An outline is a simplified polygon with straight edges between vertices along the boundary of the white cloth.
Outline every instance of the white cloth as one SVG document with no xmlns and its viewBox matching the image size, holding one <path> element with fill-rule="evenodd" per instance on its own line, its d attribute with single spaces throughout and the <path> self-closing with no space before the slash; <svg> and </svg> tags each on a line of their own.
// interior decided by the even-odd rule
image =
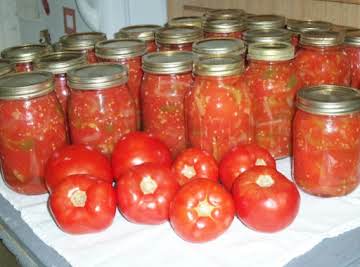
<svg viewBox="0 0 360 267">
<path fill-rule="evenodd" d="M 305 253 L 325 238 L 336 236 L 344 232 L 360 226 L 360 188 L 348 196 L 340 198 L 319 198 L 301 193 L 301 205 L 299 213 L 292 225 L 280 232 L 273 234 L 267 234 L 255 232 L 247 228 L 236 218 L 227 232 L 214 241 L 202 244 L 192 244 L 184 241 L 175 234 L 168 223 L 157 226 L 138 225 L 127 222 L 118 212 L 112 226 L 101 233 L 76 236 L 69 235 L 59 230 L 49 214 L 46 203 L 48 196 L 24 196 L 11 192 L 1 180 L 0 185 L 0 193 L 20 212 L 23 219 L 44 242 L 53 248 L 74 266 L 94 267 L 107 266 L 140 266 L 154 266 L 158 267 L 167 266 L 205 266 L 209 267 L 216 266 L 278 267 L 284 265 L 294 258 Z M 290 177 L 290 161 L 288 157 L 277 162 L 278 168 L 285 176 Z"/>
</svg>

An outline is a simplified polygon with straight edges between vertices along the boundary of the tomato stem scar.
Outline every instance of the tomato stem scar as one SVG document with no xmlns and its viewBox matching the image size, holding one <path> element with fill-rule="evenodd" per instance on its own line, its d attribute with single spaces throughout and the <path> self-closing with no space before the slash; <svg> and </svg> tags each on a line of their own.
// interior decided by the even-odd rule
<svg viewBox="0 0 360 267">
<path fill-rule="evenodd" d="M 267 166 L 266 161 L 265 163 L 264 159 L 260 158 L 258 158 L 255 163 L 255 166 Z"/>
<path fill-rule="evenodd" d="M 156 181 L 151 178 L 151 176 L 147 176 L 143 177 L 140 183 L 140 187 L 143 194 L 153 194 L 156 190 L 158 185 L 157 185 Z"/>
<path fill-rule="evenodd" d="M 194 167 L 192 166 L 187 165 L 185 164 L 181 171 L 181 174 L 188 178 L 189 179 L 193 178 L 196 174 L 196 171 Z"/>
<path fill-rule="evenodd" d="M 213 210 L 215 207 L 212 205 L 205 199 L 205 200 L 199 202 L 195 209 L 199 217 L 211 217 L 211 214 Z"/>
<path fill-rule="evenodd" d="M 272 175 L 261 175 L 257 178 L 256 183 L 256 184 L 260 186 L 261 187 L 271 187 L 274 183 L 274 181 L 272 177 L 270 176 Z"/>
<path fill-rule="evenodd" d="M 84 207 L 86 203 L 87 197 L 87 196 L 86 192 L 78 189 L 77 189 L 72 192 L 71 192 L 70 196 L 70 200 L 74 207 Z"/>
</svg>

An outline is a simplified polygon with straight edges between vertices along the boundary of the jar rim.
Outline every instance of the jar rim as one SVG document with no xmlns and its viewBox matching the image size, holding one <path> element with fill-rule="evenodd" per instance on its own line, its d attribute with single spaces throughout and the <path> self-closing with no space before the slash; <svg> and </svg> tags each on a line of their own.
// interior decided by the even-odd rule
<svg viewBox="0 0 360 267">
<path fill-rule="evenodd" d="M 106 40 L 106 36 L 105 33 L 99 32 L 81 32 L 77 33 L 74 33 L 62 36 L 59 40 L 65 50 L 83 50 L 92 49 L 94 48 L 96 43 L 100 41 Z"/>
<path fill-rule="evenodd" d="M 155 35 L 155 39 L 157 43 L 164 44 L 177 44 L 192 43 L 198 40 L 202 37 L 202 31 L 201 29 L 197 27 L 181 26 L 168 26 L 170 27 L 165 27 L 158 30 Z"/>
<path fill-rule="evenodd" d="M 203 39 L 198 41 L 193 44 L 193 53 L 198 55 L 209 56 L 219 57 L 229 55 L 241 55 L 245 54 L 245 50 L 246 50 L 244 42 L 242 40 L 234 38 L 229 38 L 222 37 L 218 38 L 209 38 Z"/>
<path fill-rule="evenodd" d="M 232 57 L 218 57 L 214 58 L 202 58 L 198 60 L 195 64 L 194 69 L 194 74 L 202 76 L 229 76 L 238 75 L 244 72 L 245 66 L 244 61 L 240 59 Z"/>
<path fill-rule="evenodd" d="M 144 41 L 150 41 L 155 40 L 155 32 L 162 27 L 160 25 L 150 24 L 137 24 L 139 25 L 134 25 L 121 28 L 118 32 L 114 34 L 115 39 L 123 38 L 138 39 Z"/>
<path fill-rule="evenodd" d="M 182 51 L 164 51 L 162 52 L 154 52 L 146 54 L 143 58 L 143 68 L 144 72 L 152 73 L 157 74 L 174 74 L 188 72 L 192 70 L 193 62 L 193 56 L 192 52 Z"/>
<path fill-rule="evenodd" d="M 141 56 L 146 53 L 146 46 L 145 42 L 138 39 L 114 39 L 101 41 L 96 44 L 95 48 L 95 52 L 96 56 L 103 58 L 111 59 L 128 58 Z"/>
<path fill-rule="evenodd" d="M 34 61 L 36 58 L 49 52 L 50 52 L 50 47 L 42 44 L 25 44 L 23 45 L 15 46 L 6 48 L 1 52 L 1 56 L 5 59 L 9 60 L 13 63 L 26 63 Z"/>
<path fill-rule="evenodd" d="M 83 53 L 73 52 L 54 52 L 39 57 L 35 62 L 35 69 L 39 70 L 48 71 L 54 74 L 61 74 L 66 73 L 70 70 L 81 65 L 86 64 L 86 59 Z"/>
</svg>

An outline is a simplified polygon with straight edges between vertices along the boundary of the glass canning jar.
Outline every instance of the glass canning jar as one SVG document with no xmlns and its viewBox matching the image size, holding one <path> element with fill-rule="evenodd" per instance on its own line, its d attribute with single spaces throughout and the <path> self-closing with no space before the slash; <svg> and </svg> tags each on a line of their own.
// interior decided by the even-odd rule
<svg viewBox="0 0 360 267">
<path fill-rule="evenodd" d="M 28 72 L 33 71 L 33 64 L 36 59 L 40 56 L 45 54 L 51 51 L 50 47 L 45 45 L 37 44 L 28 44 L 24 45 L 11 47 L 4 49 L 1 53 L 2 58 L 9 61 L 9 63 L 13 64 L 16 72 Z"/>
<path fill-rule="evenodd" d="M 136 119 L 135 104 L 133 99 L 130 94 L 126 83 L 128 78 L 126 68 L 122 65 L 111 63 L 99 63 L 82 66 L 74 69 L 68 73 L 69 85 L 72 91 L 70 97 L 68 105 L 68 116 L 72 143 L 88 145 L 101 152 L 109 158 L 117 141 L 124 135 L 136 129 Z"/>
<path fill-rule="evenodd" d="M 239 39 L 241 39 L 243 35 L 243 33 L 246 27 L 245 21 L 244 20 L 234 19 L 217 19 L 215 20 L 208 20 L 204 22 L 203 29 L 205 38 L 218 37 L 231 37 Z"/>
<path fill-rule="evenodd" d="M 155 37 L 157 46 L 159 51 L 192 51 L 192 44 L 202 38 L 202 31 L 199 27 L 177 26 L 168 26 L 170 27 L 165 27 L 157 31 Z"/>
<path fill-rule="evenodd" d="M 346 55 L 343 45 L 343 38 L 341 32 L 329 31 L 309 31 L 301 34 L 300 45 L 295 61 L 295 65 L 300 76 L 305 86 L 309 86 L 327 84 L 332 84 L 342 86 L 349 86 L 351 81 L 350 78 L 351 75 L 350 70 L 350 62 Z"/>
<path fill-rule="evenodd" d="M 146 52 L 146 47 L 144 42 L 140 40 L 136 39 L 115 39 L 111 40 L 108 40 L 97 43 L 96 48 L 96 55 L 99 62 L 111 62 L 116 63 L 127 66 L 128 72 L 128 85 L 130 93 L 134 100 L 137 114 L 137 121 L 138 129 L 142 128 L 141 127 L 140 91 L 143 74 L 142 67 L 142 57 Z"/>
<path fill-rule="evenodd" d="M 298 186 L 308 193 L 323 197 L 330 197 L 346 195 L 356 189 L 360 180 L 360 92 L 356 89 L 331 85 L 325 85 L 301 89 L 298 93 L 296 105 L 297 109 L 293 124 L 293 162 L 292 166 L 293 177 Z"/>
<path fill-rule="evenodd" d="M 193 45 L 193 50 L 194 56 L 196 60 L 201 58 L 224 57 L 236 57 L 242 60 L 246 59 L 245 58 L 245 46 L 243 41 L 238 39 L 232 38 L 208 38 L 195 42 Z"/>
<path fill-rule="evenodd" d="M 285 17 L 276 15 L 269 14 L 266 14 L 262 15 L 251 15 L 246 18 L 247 29 L 249 30 L 270 29 L 278 29 L 285 28 L 286 21 Z"/>
<path fill-rule="evenodd" d="M 10 74 L 0 77 L 0 156 L 2 172 L 5 183 L 13 190 L 19 193 L 30 195 L 46 193 L 47 192 L 44 181 L 44 171 L 46 162 L 55 150 L 67 144 L 66 138 L 65 123 L 63 113 L 54 91 L 53 80 L 52 74 L 47 72 L 35 72 Z"/>
<path fill-rule="evenodd" d="M 346 34 L 345 38 L 345 42 L 344 49 L 345 47 L 345 52 L 350 62 L 351 76 L 351 87 L 355 88 L 360 89 L 360 30 L 356 30 L 358 31 L 350 31 Z"/>
<path fill-rule="evenodd" d="M 54 82 L 55 92 L 64 112 L 66 118 L 67 112 L 67 106 L 68 98 L 70 94 L 70 90 L 67 83 L 67 72 L 76 67 L 86 64 L 86 60 L 85 56 L 81 53 L 71 52 L 55 52 L 39 57 L 34 66 L 36 70 L 48 71 L 52 73 L 54 77 Z"/>
<path fill-rule="evenodd" d="M 87 60 L 89 64 L 96 63 L 97 61 L 95 54 L 95 44 L 100 41 L 106 40 L 106 34 L 99 32 L 80 32 L 62 36 L 60 39 L 60 43 L 63 50 L 65 51 L 80 52 L 86 55 Z"/>
<path fill-rule="evenodd" d="M 240 9 L 213 9 L 215 10 L 210 10 L 205 13 L 204 16 L 206 20 L 221 19 L 240 19 L 246 17 L 246 14 L 244 10 Z"/>
<path fill-rule="evenodd" d="M 182 17 L 175 17 L 168 21 L 167 25 L 170 26 L 186 26 L 202 28 L 204 18 L 199 16 L 184 16 Z"/>
<path fill-rule="evenodd" d="M 183 51 L 168 51 L 162 52 L 152 53 L 144 56 L 143 63 L 144 76 L 142 86 L 142 99 L 143 125 L 144 131 L 158 138 L 168 146 L 175 158 L 180 152 L 186 148 L 185 122 L 184 113 L 184 95 L 188 92 L 193 81 L 192 72 L 193 56 L 191 52 Z"/>
<path fill-rule="evenodd" d="M 3 60 L 0 59 L 0 76 L 12 73 L 14 70 L 13 66 L 7 61 Z"/>
<path fill-rule="evenodd" d="M 289 43 L 281 43 L 258 43 L 250 44 L 248 54 L 248 67 L 245 73 L 245 79 L 253 95 L 253 108 L 255 124 L 255 142 L 260 146 L 265 148 L 271 153 L 274 158 L 281 158 L 290 156 L 292 139 L 291 130 L 291 125 L 294 113 L 294 107 L 295 93 L 303 86 L 297 75 L 296 70 L 293 64 L 294 54 L 294 47 Z"/>
<path fill-rule="evenodd" d="M 185 110 L 187 134 L 190 146 L 202 149 L 212 154 L 217 161 L 221 160 L 225 153 L 237 145 L 251 143 L 254 136 L 254 123 L 252 115 L 252 106 L 250 93 L 241 75 L 244 70 L 244 62 L 234 57 L 230 58 L 223 58 L 209 58 L 201 59 L 196 62 L 194 71 L 195 79 L 190 91 L 185 97 Z"/>
<path fill-rule="evenodd" d="M 148 53 L 157 51 L 157 47 L 155 41 L 155 32 L 161 28 L 161 26 L 157 25 L 148 24 L 144 24 L 142 25 L 135 25 L 122 28 L 119 32 L 115 33 L 114 37 L 117 38 L 121 38 L 138 39 L 145 42 L 146 43 L 147 51 Z"/>
<path fill-rule="evenodd" d="M 244 32 L 243 39 L 247 46 L 248 45 L 254 43 L 267 43 L 280 42 L 284 42 L 291 43 L 292 41 L 292 37 L 291 32 L 285 29 L 261 29 L 259 30 L 249 30 Z"/>
</svg>

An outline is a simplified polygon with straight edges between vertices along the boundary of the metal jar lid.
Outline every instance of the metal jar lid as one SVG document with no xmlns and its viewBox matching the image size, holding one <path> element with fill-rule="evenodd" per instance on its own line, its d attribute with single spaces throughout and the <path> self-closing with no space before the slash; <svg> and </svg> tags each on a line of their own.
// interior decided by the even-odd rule
<svg viewBox="0 0 360 267">
<path fill-rule="evenodd" d="M 13 71 L 13 66 L 8 62 L 4 60 L 0 60 L 0 76 L 7 74 Z"/>
<path fill-rule="evenodd" d="M 143 24 L 141 25 L 135 25 L 122 28 L 121 28 L 119 32 L 115 33 L 114 37 L 117 38 L 125 38 L 138 39 L 144 41 L 151 41 L 155 39 L 155 32 L 162 27 L 158 25 L 148 24 Z"/>
<path fill-rule="evenodd" d="M 70 52 L 53 52 L 42 56 L 37 59 L 35 63 L 35 68 L 39 70 L 48 71 L 54 74 L 61 74 L 66 73 L 70 70 L 81 65 L 86 64 L 86 59 L 82 53 Z"/>
<path fill-rule="evenodd" d="M 105 40 L 106 40 L 106 36 L 104 33 L 98 32 L 84 32 L 80 33 L 75 33 L 63 36 L 60 39 L 60 43 L 61 43 L 64 50 L 85 50 L 94 48 L 95 44 L 100 41 Z"/>
<path fill-rule="evenodd" d="M 1 52 L 1 56 L 5 59 L 9 60 L 12 63 L 25 63 L 34 61 L 36 58 L 40 56 L 49 52 L 50 52 L 50 47 L 45 45 L 39 44 L 27 44 L 23 45 L 6 48 Z"/>
<path fill-rule="evenodd" d="M 248 58 L 251 60 L 276 61 L 284 61 L 293 59 L 295 56 L 295 52 L 294 48 L 290 43 L 280 42 L 275 42 L 273 43 L 254 43 L 249 45 L 248 50 Z"/>
<path fill-rule="evenodd" d="M 302 33 L 300 37 L 300 45 L 321 46 L 334 46 L 342 44 L 344 38 L 342 33 L 334 31 L 309 31 Z"/>
<path fill-rule="evenodd" d="M 266 29 L 264 30 L 249 30 L 244 33 L 244 41 L 249 44 L 249 43 L 262 42 L 291 42 L 292 35 L 291 32 L 285 29 Z"/>
<path fill-rule="evenodd" d="M 193 55 L 191 52 L 181 51 L 168 51 L 164 52 L 156 52 L 147 54 L 143 58 L 143 70 L 146 72 L 158 74 L 172 74 L 188 72 L 192 70 L 193 60 Z"/>
<path fill-rule="evenodd" d="M 95 49 L 96 56 L 103 58 L 112 59 L 128 58 L 140 56 L 144 55 L 146 52 L 146 47 L 145 42 L 137 39 L 114 39 L 102 41 L 96 44 Z"/>
<path fill-rule="evenodd" d="M 357 46 L 360 47 L 360 30 L 348 31 L 345 36 L 345 44 L 353 46 Z"/>
<path fill-rule="evenodd" d="M 202 28 L 204 18 L 199 16 L 185 16 L 181 17 L 176 17 L 172 19 L 168 22 L 168 26 L 184 26 L 197 27 Z"/>
<path fill-rule="evenodd" d="M 235 56 L 239 56 L 245 53 L 245 46 L 243 41 L 238 39 L 232 38 L 208 38 L 210 39 L 205 39 L 198 41 L 193 44 L 193 52 L 201 57 L 218 57 Z"/>
<path fill-rule="evenodd" d="M 68 81 L 69 85 L 72 89 L 85 90 L 97 90 L 104 89 L 112 87 L 126 83 L 128 79 L 127 68 L 122 65 L 114 63 L 98 63 L 96 64 L 84 65 L 71 70 L 68 73 Z"/>
<path fill-rule="evenodd" d="M 53 83 L 53 76 L 50 72 L 36 71 L 32 71 L 34 72 L 17 73 L 5 75 L 0 78 L 0 99 L 10 100 L 21 99 L 27 99 L 44 95 L 54 90 Z"/>
<path fill-rule="evenodd" d="M 177 44 L 192 43 L 198 40 L 202 37 L 202 31 L 200 28 L 196 27 L 180 26 L 182 27 L 174 26 L 168 26 L 170 27 L 165 27 L 157 31 L 155 36 L 156 40 L 157 43 L 164 44 Z"/>
<path fill-rule="evenodd" d="M 271 15 L 256 15 L 247 17 L 246 21 L 247 23 L 247 27 L 249 30 L 260 29 L 267 29 L 284 28 L 286 23 L 286 20 L 284 16 L 274 15 L 269 14 Z"/>
<path fill-rule="evenodd" d="M 217 9 L 213 10 L 210 10 L 205 13 L 205 15 L 206 19 L 210 20 L 215 19 L 238 19 L 244 16 L 245 16 L 245 11 L 241 9 Z"/>
<path fill-rule="evenodd" d="M 298 91 L 296 99 L 296 107 L 302 110 L 313 114 L 326 115 L 344 115 L 360 111 L 360 91 L 356 89 L 348 87 L 339 86 L 331 85 L 321 85 L 312 87 L 304 88 Z"/>
<path fill-rule="evenodd" d="M 194 69 L 194 73 L 198 75 L 207 76 L 228 76 L 237 75 L 241 74 L 244 70 L 244 61 L 239 58 L 229 57 L 219 57 L 215 58 L 203 58 L 196 62 Z"/>
<path fill-rule="evenodd" d="M 204 24 L 203 29 L 205 32 L 224 33 L 228 33 L 242 31 L 245 29 L 245 21 L 237 19 L 217 19 L 215 20 L 207 20 Z"/>
<path fill-rule="evenodd" d="M 288 20 L 287 23 L 287 29 L 291 31 L 299 34 L 308 31 L 327 31 L 331 30 L 332 26 L 333 26 L 332 23 L 323 21 L 309 20 L 301 21 L 303 20 Z"/>
</svg>

